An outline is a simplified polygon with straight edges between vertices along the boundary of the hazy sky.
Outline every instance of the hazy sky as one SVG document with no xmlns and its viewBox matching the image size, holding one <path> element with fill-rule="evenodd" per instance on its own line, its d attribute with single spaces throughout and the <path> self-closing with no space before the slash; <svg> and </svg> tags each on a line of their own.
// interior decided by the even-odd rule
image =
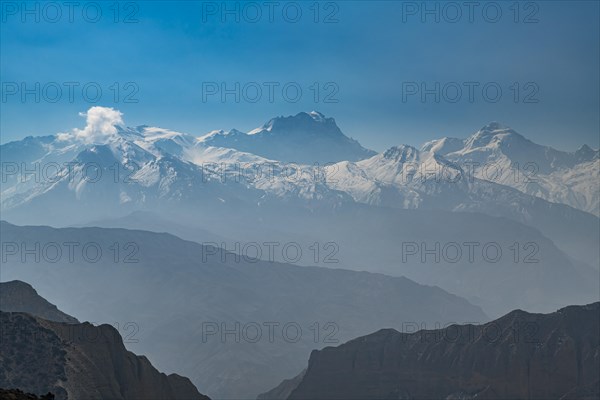
<svg viewBox="0 0 600 400">
<path fill-rule="evenodd" d="M 415 145 L 440 136 L 465 137 L 492 120 L 507 124 L 537 142 L 572 151 L 584 143 L 599 147 L 599 58 L 599 2 L 478 2 L 470 8 L 469 2 L 340 1 L 336 2 L 230 2 L 223 8 L 222 2 L 121 2 L 117 9 L 114 2 L 81 2 L 73 10 L 63 2 L 31 2 L 24 11 L 22 2 L 2 1 L 1 46 L 1 139 L 2 143 L 29 135 L 55 134 L 85 125 L 79 113 L 96 104 L 120 109 L 127 125 L 154 125 L 199 135 L 214 129 L 252 130 L 274 116 L 313 110 L 335 117 L 343 132 L 377 151 L 402 143 Z M 223 85 L 230 91 L 222 98 Z"/>
</svg>

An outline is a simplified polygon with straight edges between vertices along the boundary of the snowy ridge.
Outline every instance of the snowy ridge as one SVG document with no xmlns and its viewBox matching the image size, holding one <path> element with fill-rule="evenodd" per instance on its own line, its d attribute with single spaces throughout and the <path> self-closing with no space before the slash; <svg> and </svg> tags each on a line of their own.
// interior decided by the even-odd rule
<svg viewBox="0 0 600 400">
<path fill-rule="evenodd" d="M 445 138 L 425 143 L 420 150 L 437 154 L 464 166 L 468 165 L 474 176 L 481 179 L 512 187 L 524 193 L 556 203 L 561 203 L 600 216 L 599 188 L 598 179 L 600 172 L 600 160 L 599 151 L 584 145 L 574 153 L 560 151 L 533 143 L 512 129 L 493 122 L 464 140 L 452 138 Z"/>
<path fill-rule="evenodd" d="M 332 199 L 403 208 L 418 208 L 424 206 L 435 208 L 468 209 L 479 203 L 474 196 L 484 187 L 497 193 L 500 199 L 515 196 L 508 188 L 553 202 L 566 204 L 598 215 L 599 193 L 597 180 L 600 163 L 597 150 L 584 146 L 575 153 L 562 152 L 533 143 L 511 129 L 496 123 L 490 123 L 465 140 L 446 138 L 428 142 L 419 150 L 408 145 L 395 146 L 382 153 L 356 161 L 347 160 L 321 167 L 286 162 L 225 146 L 213 146 L 219 141 L 261 136 L 268 141 L 285 134 L 301 138 L 314 148 L 313 137 L 325 135 L 351 140 L 343 135 L 333 120 L 315 111 L 288 117 L 277 117 L 248 134 L 237 131 L 214 131 L 199 138 L 183 133 L 151 126 L 123 127 L 119 112 L 117 119 L 111 111 L 114 125 L 109 127 L 106 121 L 78 130 L 73 134 L 28 138 L 1 146 L 6 160 L 18 160 L 30 165 L 53 163 L 64 166 L 50 179 L 19 179 L 18 173 L 10 176 L 2 191 L 2 208 L 8 210 L 44 195 L 62 190 L 70 191 L 79 199 L 95 187 L 82 168 L 91 163 L 104 169 L 104 174 L 114 177 L 112 185 L 102 182 L 108 192 L 118 192 L 119 203 L 145 204 L 161 198 L 195 198 L 191 194 L 201 190 L 202 198 L 213 197 L 206 189 L 206 185 L 212 186 L 221 200 L 223 195 L 217 183 L 227 183 L 227 191 L 239 192 L 234 197 L 244 198 L 249 190 L 280 198 L 311 200 Z M 82 132 L 95 139 L 91 142 Z M 23 159 L 25 155 L 34 155 L 28 159 Z"/>
<path fill-rule="evenodd" d="M 465 140 L 446 138 L 426 143 L 421 150 L 405 145 L 395 146 L 382 153 L 352 161 L 347 160 L 325 165 L 288 162 L 225 146 L 215 146 L 214 138 L 263 137 L 258 144 L 287 135 L 305 141 L 305 148 L 314 152 L 330 150 L 317 144 L 322 136 L 340 139 L 342 143 L 355 143 L 343 135 L 333 120 L 315 112 L 275 118 L 251 135 L 235 131 L 217 131 L 201 137 L 150 126 L 124 127 L 120 114 L 110 111 L 102 122 L 102 110 L 94 109 L 94 119 L 84 129 L 75 129 L 72 134 L 29 138 L 2 146 L 3 159 L 21 163 L 29 170 L 52 163 L 49 176 L 34 177 L 11 173 L 2 188 L 1 203 L 3 211 L 24 215 L 32 208 L 63 207 L 74 199 L 77 205 L 68 211 L 100 214 L 86 215 L 87 219 L 100 218 L 116 207 L 125 212 L 176 206 L 194 209 L 221 205 L 258 204 L 278 199 L 305 207 L 338 205 L 347 202 L 406 209 L 417 208 L 481 212 L 529 223 L 543 215 L 542 209 L 552 209 L 558 219 L 572 212 L 537 202 L 537 198 L 567 205 L 598 214 L 598 152 L 585 146 L 575 153 L 562 152 L 533 143 L 511 129 L 495 123 L 489 124 Z M 532 176 L 531 161 L 539 170 Z M 93 179 L 99 174 L 103 179 Z"/>
</svg>

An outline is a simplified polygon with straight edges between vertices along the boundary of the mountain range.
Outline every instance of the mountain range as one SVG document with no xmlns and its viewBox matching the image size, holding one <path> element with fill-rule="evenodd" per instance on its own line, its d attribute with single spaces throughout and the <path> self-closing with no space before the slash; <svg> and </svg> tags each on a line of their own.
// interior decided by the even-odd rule
<svg viewBox="0 0 600 400">
<path fill-rule="evenodd" d="M 126 127 L 116 110 L 92 106 L 84 128 L 49 136 L 31 137 L 1 145 L 2 181 L 0 196 L 2 247 L 2 279 L 27 280 L 68 315 L 27 297 L 10 296 L 7 305 L 19 311 L 22 301 L 48 313 L 34 318 L 63 319 L 60 323 L 73 323 L 68 314 L 135 327 L 138 340 L 126 344 L 129 350 L 148 355 L 160 370 L 186 375 L 211 398 L 242 399 L 258 395 L 305 368 L 308 354 L 329 344 L 324 337 L 345 341 L 385 328 L 402 330 L 406 324 L 427 328 L 452 323 L 484 323 L 517 308 L 544 314 L 571 304 L 585 304 L 600 300 L 598 182 L 600 162 L 598 151 L 583 145 L 577 152 L 566 152 L 535 144 L 510 128 L 492 122 L 465 139 L 447 138 L 429 141 L 419 148 L 400 144 L 378 154 L 343 134 L 334 119 L 317 112 L 275 118 L 251 132 L 221 130 L 198 136 L 150 126 Z M 300 327 L 304 333 L 296 342 L 280 336 L 277 340 L 242 340 L 245 330 L 271 325 Z M 66 243 L 100 248 L 104 257 L 92 263 L 77 248 L 78 261 L 68 260 Z M 44 323 L 21 317 L 31 327 Z M 290 381 L 297 384 L 309 375 L 301 375 Z"/>
<path fill-rule="evenodd" d="M 0 146 L 3 163 L 2 214 L 5 220 L 21 224 L 36 224 L 119 227 L 171 232 L 188 240 L 220 246 L 232 251 L 254 241 L 299 244 L 304 251 L 295 264 L 348 268 L 404 276 L 425 284 L 438 285 L 483 307 L 489 316 L 498 316 L 520 306 L 543 313 L 573 303 L 593 300 L 600 290 L 594 281 L 600 260 L 597 244 L 600 240 L 597 215 L 578 209 L 582 205 L 553 202 L 531 193 L 519 181 L 542 176 L 577 176 L 582 196 L 593 204 L 598 195 L 598 151 L 585 147 L 573 154 L 534 144 L 511 129 L 492 122 L 465 140 L 447 138 L 426 143 L 420 150 L 403 144 L 378 154 L 364 149 L 341 133 L 334 120 L 315 112 L 275 118 L 260 128 L 247 133 L 222 134 L 218 132 L 197 136 L 146 126 L 130 128 L 102 121 L 103 108 L 97 106 L 88 112 L 88 126 L 69 133 L 26 139 Z M 491 243 L 503 253 L 499 261 L 468 260 L 465 244 L 475 242 L 479 250 Z M 317 152 L 328 147 L 315 146 L 315 136 L 335 143 L 348 160 L 340 161 L 336 155 L 327 164 Z M 439 257 L 444 248 L 457 242 L 462 252 L 458 260 Z M 292 149 L 298 160 L 319 162 L 319 166 L 287 162 L 295 158 L 279 153 L 279 148 Z M 404 249 L 417 243 L 420 252 L 407 259 Z M 335 263 L 325 263 L 324 246 L 330 246 Z M 436 248 L 437 257 L 422 259 L 423 249 Z M 507 284 L 499 286 L 488 277 L 495 274 Z M 307 249 L 315 244 L 322 249 L 318 257 Z M 502 179 L 487 175 L 499 168 Z M 556 286 L 555 276 L 565 276 L 560 287 Z M 275 260 L 290 262 L 277 253 Z M 571 185 L 570 177 L 563 184 Z"/>
<path fill-rule="evenodd" d="M 106 199 L 127 208 L 150 207 L 159 200 L 181 200 L 194 198 L 200 188 L 212 190 L 203 197 L 225 196 L 252 199 L 272 196 L 310 200 L 345 201 L 350 197 L 356 201 L 372 204 L 392 203 L 401 208 L 430 207 L 448 209 L 477 209 L 477 201 L 491 201 L 498 193 L 518 204 L 504 204 L 516 218 L 528 218 L 522 204 L 532 203 L 532 196 L 599 215 L 597 174 L 600 163 L 599 153 L 585 145 L 575 153 L 563 152 L 531 142 L 513 130 L 492 122 L 464 140 L 445 138 L 428 142 L 419 150 L 405 145 L 395 146 L 380 154 L 364 148 L 341 132 L 334 120 L 316 112 L 273 118 L 263 126 L 248 133 L 216 131 L 199 137 L 145 125 L 130 129 L 116 124 L 106 133 L 86 132 L 101 129 L 94 125 L 70 134 L 27 138 L 2 145 L 3 173 L 2 209 L 12 213 L 33 203 L 49 203 L 53 198 L 70 195 L 83 201 L 93 185 L 105 188 L 112 182 L 113 189 Z M 509 190 L 507 185 L 525 194 L 520 196 Z M 482 191 L 491 192 L 491 199 L 483 197 Z M 454 200 L 443 202 L 448 195 Z"/>
<path fill-rule="evenodd" d="M 85 315 L 88 320 L 119 325 L 129 350 L 147 355 L 160 370 L 187 376 L 203 392 L 212 398 L 231 399 L 253 398 L 299 370 L 306 361 L 311 350 L 372 332 L 383 327 L 401 328 L 407 324 L 432 326 L 455 322 L 489 321 L 482 309 L 462 298 L 435 287 L 418 284 L 406 278 L 331 268 L 308 267 L 241 258 L 220 249 L 182 240 L 169 234 L 126 229 L 21 227 L 1 222 L 0 231 L 5 248 L 1 270 L 3 280 L 21 280 L 32 284 L 44 296 L 70 315 Z M 73 254 L 63 245 L 60 259 L 42 257 L 44 243 L 73 244 Z M 22 253 L 14 254 L 8 243 L 19 243 L 22 249 L 35 249 L 36 243 L 41 244 L 38 263 L 31 254 L 21 259 Z M 98 248 L 102 257 L 90 260 L 94 253 Z M 82 250 L 86 247 L 92 249 L 88 258 Z"/>
<path fill-rule="evenodd" d="M 438 154 L 449 160 L 468 167 L 475 177 L 513 187 L 522 192 L 556 203 L 563 203 L 599 216 L 600 212 L 599 194 L 597 178 L 600 171 L 599 150 L 594 150 L 584 144 L 576 152 L 565 152 L 534 143 L 510 128 L 495 122 L 487 125 L 466 139 L 444 138 L 428 142 L 422 146 L 421 150 Z"/>
</svg>

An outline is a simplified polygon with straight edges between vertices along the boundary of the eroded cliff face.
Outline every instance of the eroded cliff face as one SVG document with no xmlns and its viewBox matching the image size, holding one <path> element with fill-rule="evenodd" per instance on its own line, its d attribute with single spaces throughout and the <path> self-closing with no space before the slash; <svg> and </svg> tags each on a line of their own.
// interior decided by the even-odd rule
<svg viewBox="0 0 600 400">
<path fill-rule="evenodd" d="M 26 392 L 35 393 L 53 392 L 57 399 L 65 399 L 67 393 L 62 383 L 66 381 L 67 347 L 56 333 L 40 324 L 36 318 L 28 314 L 0 312 L 0 387 L 8 389 L 20 389 Z"/>
<path fill-rule="evenodd" d="M 58 399 L 113 399 L 117 400 L 138 399 L 193 399 L 204 400 L 209 398 L 200 394 L 190 380 L 174 374 L 168 376 L 156 370 L 146 358 L 127 351 L 117 330 L 108 325 L 95 326 L 88 323 L 78 324 L 70 324 L 45 320 L 25 313 L 13 312 L 1 312 L 0 316 L 2 340 L 0 342 L 0 388 L 17 388 L 27 392 L 38 393 L 52 392 Z"/>
<path fill-rule="evenodd" d="M 570 306 L 550 314 L 532 314 L 521 311 L 514 311 L 495 321 L 484 325 L 453 325 L 445 329 L 408 334 L 389 329 L 356 339 L 337 347 L 331 347 L 312 352 L 306 373 L 288 399 L 547 399 L 599 399 L 600 353 L 600 334 L 599 330 L 600 302 L 585 306 Z"/>
</svg>

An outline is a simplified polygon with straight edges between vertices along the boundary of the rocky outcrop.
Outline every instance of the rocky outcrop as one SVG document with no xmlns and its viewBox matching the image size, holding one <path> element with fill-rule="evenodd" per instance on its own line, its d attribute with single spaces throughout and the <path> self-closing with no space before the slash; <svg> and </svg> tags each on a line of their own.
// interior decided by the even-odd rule
<svg viewBox="0 0 600 400">
<path fill-rule="evenodd" d="M 94 326 L 88 323 L 78 324 L 69 324 L 45 320 L 28 314 L 13 312 L 0 312 L 0 319 L 2 330 L 2 339 L 0 343 L 0 387 L 18 388 L 27 392 L 40 393 L 53 392 L 57 399 L 113 399 L 117 400 L 138 399 L 192 399 L 205 400 L 209 398 L 201 395 L 187 378 L 174 374 L 168 376 L 156 370 L 146 357 L 136 355 L 126 350 L 118 331 L 109 325 Z"/>
<path fill-rule="evenodd" d="M 0 400 L 55 400 L 55 395 L 48 393 L 39 397 L 37 395 L 30 393 L 26 393 L 20 390 L 16 389 L 4 389 L 0 388 Z"/>
<path fill-rule="evenodd" d="M 61 311 L 55 306 L 39 295 L 35 289 L 30 285 L 21 281 L 0 282 L 0 311 L 11 312 L 24 312 L 52 321 L 70 323 L 78 323 L 77 319 Z"/>
<path fill-rule="evenodd" d="M 387 329 L 351 341 L 337 347 L 329 347 L 312 353 L 306 373 L 288 398 L 293 399 L 536 399 L 598 399 L 600 395 L 598 380 L 600 373 L 600 302 L 583 306 L 570 306 L 549 314 L 532 314 L 516 310 L 495 321 L 482 325 L 454 325 L 438 330 L 424 330 L 410 334 Z"/>
<path fill-rule="evenodd" d="M 66 314 L 40 296 L 29 284 L 19 281 L 0 283 L 0 389 L 0 399 L 38 399 L 33 393 L 48 393 L 40 399 L 113 399 L 117 400 L 138 399 L 180 399 L 209 400 L 206 396 L 200 394 L 189 379 L 176 374 L 166 375 L 156 370 L 147 358 L 127 351 L 117 330 L 109 325 L 95 326 L 89 323 L 80 323 L 73 317 Z"/>
</svg>

